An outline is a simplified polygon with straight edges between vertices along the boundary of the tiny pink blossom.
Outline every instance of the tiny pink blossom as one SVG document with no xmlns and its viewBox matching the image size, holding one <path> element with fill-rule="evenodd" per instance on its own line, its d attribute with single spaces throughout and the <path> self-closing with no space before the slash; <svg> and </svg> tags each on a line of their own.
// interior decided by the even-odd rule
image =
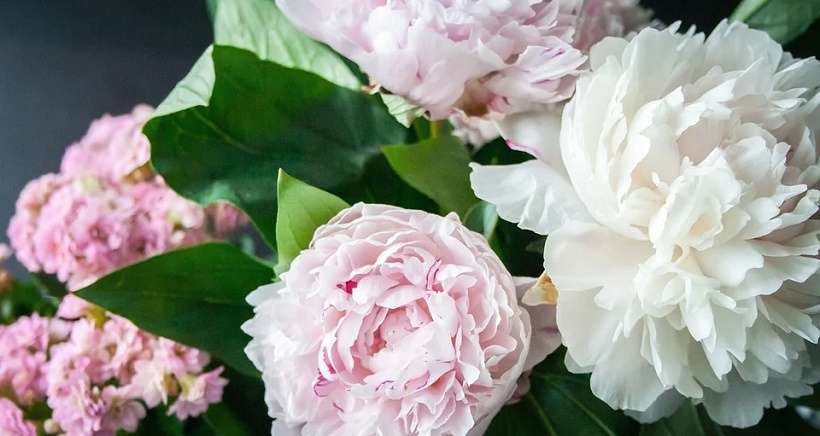
<svg viewBox="0 0 820 436">
<path fill-rule="evenodd" d="M 180 420 L 184 420 L 190 417 L 195 417 L 200 415 L 206 411 L 210 404 L 221 402 L 224 387 L 227 385 L 227 380 L 219 376 L 223 372 L 223 367 L 197 376 L 191 376 L 183 377 L 181 381 L 182 385 L 182 392 L 175 402 L 169 409 L 168 413 L 176 415 Z"/>
<path fill-rule="evenodd" d="M 137 105 L 130 114 L 116 116 L 106 115 L 92 122 L 88 131 L 82 139 L 68 148 L 62 161 L 61 173 L 71 176 L 89 176 L 106 178 L 112 180 L 119 180 L 128 176 L 136 170 L 147 164 L 150 159 L 150 146 L 148 140 L 142 133 L 142 128 L 153 112 L 153 108 L 146 105 Z"/>
<path fill-rule="evenodd" d="M 143 405 L 140 403 L 130 387 L 117 387 L 108 385 L 102 390 L 102 398 L 107 406 L 107 410 L 101 421 L 101 429 L 105 432 L 110 432 L 115 435 L 119 430 L 123 430 L 127 432 L 135 432 L 138 428 L 140 420 L 146 416 L 146 411 Z"/>
<path fill-rule="evenodd" d="M 0 398 L 0 435 L 9 436 L 36 436 L 36 429 L 32 423 L 24 420 L 22 411 L 12 402 L 5 398 Z"/>
<path fill-rule="evenodd" d="M 0 391 L 9 393 L 15 402 L 25 406 L 44 399 L 47 391 L 46 368 L 48 357 L 48 348 L 51 341 L 61 339 L 66 333 L 62 322 L 41 317 L 36 314 L 28 317 L 21 317 L 13 324 L 6 326 L 0 326 Z"/>
</svg>

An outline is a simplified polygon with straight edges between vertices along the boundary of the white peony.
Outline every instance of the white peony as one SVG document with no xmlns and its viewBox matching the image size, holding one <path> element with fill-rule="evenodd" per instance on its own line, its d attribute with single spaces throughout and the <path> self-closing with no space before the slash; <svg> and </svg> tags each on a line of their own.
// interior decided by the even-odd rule
<svg viewBox="0 0 820 436">
<path fill-rule="evenodd" d="M 591 374 L 591 390 L 612 407 L 628 410 L 644 421 L 670 414 L 687 397 L 704 404 L 710 416 L 720 424 L 744 427 L 758 423 L 765 407 L 784 407 L 786 398 L 807 395 L 818 380 L 816 346 L 820 333 L 820 278 L 817 274 L 820 224 L 815 218 L 820 198 L 817 135 L 820 125 L 820 63 L 814 59 L 794 59 L 764 33 L 723 21 L 711 35 L 645 29 L 633 39 L 608 38 L 591 48 L 591 71 L 579 78 L 576 94 L 563 112 L 558 149 L 555 116 L 522 116 L 504 132 L 512 141 L 528 147 L 538 159 L 512 166 L 474 166 L 472 182 L 478 196 L 497 205 L 500 216 L 549 237 L 545 249 L 545 268 L 559 291 L 557 317 L 571 370 Z"/>
</svg>

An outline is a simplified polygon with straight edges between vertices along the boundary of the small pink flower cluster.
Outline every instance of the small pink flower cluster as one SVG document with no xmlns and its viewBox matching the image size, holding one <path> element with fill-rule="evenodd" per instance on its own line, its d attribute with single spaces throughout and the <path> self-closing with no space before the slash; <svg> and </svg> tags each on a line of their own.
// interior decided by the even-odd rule
<svg viewBox="0 0 820 436">
<path fill-rule="evenodd" d="M 145 406 L 152 407 L 169 403 L 169 398 L 175 398 L 168 411 L 182 420 L 205 412 L 210 404 L 220 401 L 226 380 L 220 376 L 222 368 L 203 373 L 209 362 L 209 356 L 205 353 L 141 331 L 127 320 L 113 316 L 101 322 L 100 326 L 85 318 L 72 322 L 33 316 L 21 318 L 12 325 L 0 327 L 0 391 L 9 398 L 0 405 L 0 434 L 30 434 L 17 428 L 27 428 L 32 423 L 23 423 L 21 409 L 46 401 L 53 416 L 43 424 L 49 433 L 64 433 L 68 435 L 98 435 L 115 434 L 117 430 L 135 431 L 146 412 Z"/>
<path fill-rule="evenodd" d="M 153 109 L 139 105 L 131 114 L 104 117 L 93 122 L 85 137 L 66 151 L 59 174 L 48 174 L 29 183 L 22 192 L 7 233 L 18 259 L 29 271 L 53 274 L 73 292 L 117 268 L 172 249 L 222 237 L 247 221 L 239 210 L 225 203 L 204 208 L 179 196 L 147 165 L 151 149 L 141 130 Z M 73 435 L 114 435 L 118 430 L 135 431 L 148 408 L 170 403 L 168 412 L 183 420 L 204 413 L 209 405 L 220 401 L 227 380 L 221 377 L 222 367 L 205 373 L 210 360 L 208 354 L 144 332 L 126 320 L 107 313 L 70 294 L 61 303 L 57 315 L 71 321 L 34 316 L 20 318 L 13 325 L 0 327 L 0 392 L 11 392 L 8 404 L 0 404 L 0 435 L 8 426 L 10 434 L 23 434 L 31 424 L 23 422 L 21 410 L 45 402 L 52 411 L 51 418 L 42 423 L 46 432 Z"/>
<path fill-rule="evenodd" d="M 131 432 L 136 430 L 140 421 L 146 414 L 145 406 L 150 408 L 169 403 L 169 397 L 176 397 L 168 412 L 183 420 L 204 413 L 210 404 L 221 400 L 222 390 L 228 381 L 218 376 L 223 372 L 221 367 L 209 372 L 203 372 L 210 360 L 206 353 L 145 333 L 126 320 L 113 316 L 100 327 L 85 318 L 72 324 L 69 340 L 51 347 L 52 356 L 46 370 L 47 402 L 53 412 L 52 419 L 46 423 L 46 429 L 57 428 L 70 435 L 113 434 L 120 429 Z"/>
<path fill-rule="evenodd" d="M 245 217 L 234 207 L 224 204 L 204 208 L 177 195 L 147 167 L 149 145 L 140 128 L 150 114 L 150 107 L 138 106 L 132 114 L 114 117 L 106 116 L 94 122 L 83 140 L 71 146 L 64 157 L 61 173 L 45 175 L 29 183 L 21 193 L 7 233 L 19 259 L 28 270 L 54 274 L 74 290 L 119 267 L 171 249 L 219 237 L 245 223 Z"/>
<path fill-rule="evenodd" d="M 32 423 L 24 420 L 22 411 L 11 401 L 4 398 L 0 398 L 0 434 L 4 435 L 27 436 L 36 436 L 36 429 Z"/>
</svg>

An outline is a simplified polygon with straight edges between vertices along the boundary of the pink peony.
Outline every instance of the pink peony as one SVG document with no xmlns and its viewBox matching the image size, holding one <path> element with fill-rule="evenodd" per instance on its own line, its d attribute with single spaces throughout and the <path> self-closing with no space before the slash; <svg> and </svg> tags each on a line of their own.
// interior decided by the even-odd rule
<svg viewBox="0 0 820 436">
<path fill-rule="evenodd" d="M 518 304 L 513 279 L 481 236 L 464 228 L 454 213 L 445 218 L 423 212 L 378 205 L 358 204 L 342 212 L 317 231 L 309 248 L 300 254 L 280 282 L 260 288 L 248 297 L 257 315 L 242 327 L 253 339 L 245 351 L 263 374 L 270 415 L 275 418 L 274 433 L 290 431 L 302 435 L 401 434 L 481 434 L 515 389 L 530 348 L 530 318 Z"/>
<path fill-rule="evenodd" d="M 299 28 L 353 60 L 368 74 L 373 82 L 427 109 L 433 119 L 444 119 L 455 110 L 462 110 L 472 115 L 480 115 L 488 110 L 505 111 L 519 104 L 548 103 L 565 100 L 572 94 L 574 79 L 585 60 L 584 55 L 571 44 L 581 0 L 524 0 L 455 2 L 442 0 L 380 1 L 340 0 L 276 0 L 279 7 Z"/>
<path fill-rule="evenodd" d="M 22 411 L 14 403 L 9 400 L 4 398 L 0 398 L 0 435 L 17 436 L 36 436 L 37 432 L 33 424 L 24 420 Z"/>
<path fill-rule="evenodd" d="M 135 107 L 131 113 L 117 116 L 105 115 L 99 119 L 93 121 L 86 135 L 78 142 L 69 147 L 64 156 L 61 167 L 61 173 L 70 176 L 93 176 L 116 180 L 123 179 L 148 163 L 150 159 L 150 145 L 148 140 L 142 133 L 143 124 L 152 116 L 153 108 L 142 104 Z"/>
</svg>

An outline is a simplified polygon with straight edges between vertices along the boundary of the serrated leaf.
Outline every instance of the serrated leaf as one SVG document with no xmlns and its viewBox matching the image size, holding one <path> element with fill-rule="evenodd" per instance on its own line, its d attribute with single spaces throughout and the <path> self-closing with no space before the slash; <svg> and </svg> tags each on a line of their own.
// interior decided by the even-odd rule
<svg viewBox="0 0 820 436">
<path fill-rule="evenodd" d="M 406 145 L 392 145 L 383 147 L 383 151 L 391 166 L 401 178 L 411 186 L 434 200 L 446 212 L 454 211 L 463 217 L 471 207 L 479 202 L 473 193 L 469 179 L 469 168 L 470 156 L 465 146 L 452 136 L 442 136 L 414 144 Z"/>
<path fill-rule="evenodd" d="M 278 206 L 276 228 L 276 237 L 279 260 L 276 271 L 286 271 L 294 258 L 303 250 L 307 248 L 316 229 L 327 222 L 339 212 L 349 206 L 345 201 L 336 196 L 309 185 L 290 176 L 280 169 L 277 188 Z"/>
<path fill-rule="evenodd" d="M 166 253 L 126 267 L 101 278 L 91 285 L 77 292 L 78 296 L 128 319 L 142 329 L 187 345 L 207 351 L 227 364 L 246 374 L 256 374 L 254 367 L 242 351 L 249 340 L 240 330 L 240 325 L 253 316 L 251 308 L 245 301 L 246 295 L 260 286 L 269 283 L 274 275 L 271 268 L 231 245 L 222 243 L 209 243 Z"/>
<path fill-rule="evenodd" d="M 151 119 L 143 130 L 151 141 L 153 166 L 176 191 L 202 205 L 225 199 L 245 210 L 271 247 L 275 241 L 276 179 L 280 167 L 300 179 L 325 190 L 340 189 L 359 180 L 369 159 L 379 153 L 380 145 L 401 142 L 406 132 L 373 97 L 339 87 L 313 74 L 261 60 L 250 52 L 232 47 L 215 46 L 213 52 L 215 75 L 214 90 L 207 107 L 199 106 Z"/>
<path fill-rule="evenodd" d="M 766 31 L 774 39 L 782 44 L 787 44 L 805 32 L 820 16 L 820 0 L 744 0 L 735 10 L 731 16 L 733 20 L 746 22 L 750 27 Z"/>
</svg>

